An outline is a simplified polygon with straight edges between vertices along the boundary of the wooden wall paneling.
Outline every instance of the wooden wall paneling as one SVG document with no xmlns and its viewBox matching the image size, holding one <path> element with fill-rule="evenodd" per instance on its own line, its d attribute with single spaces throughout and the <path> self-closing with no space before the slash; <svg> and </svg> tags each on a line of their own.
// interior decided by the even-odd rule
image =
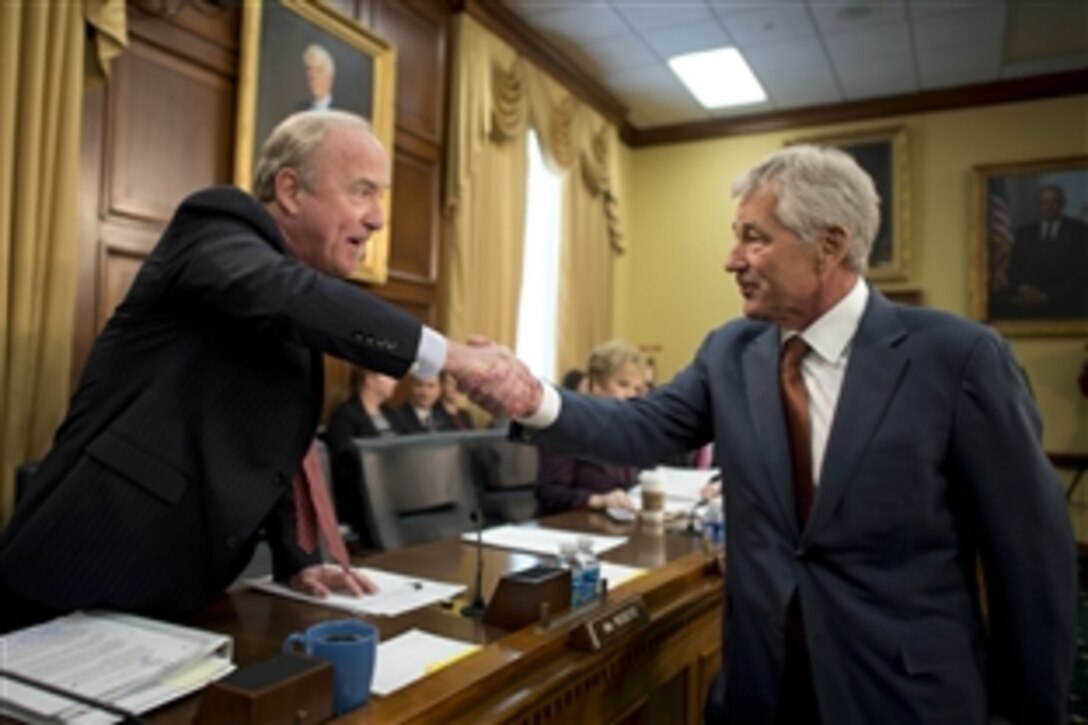
<svg viewBox="0 0 1088 725">
<path fill-rule="evenodd" d="M 116 63 L 108 161 L 108 213 L 153 222 L 166 222 L 180 200 L 189 193 L 210 184 L 228 183 L 231 179 L 234 119 L 235 84 L 230 79 L 187 62 L 138 39 L 133 39 L 128 50 Z"/>
<path fill-rule="evenodd" d="M 396 93 L 396 124 L 399 130 L 408 131 L 438 146 L 443 142 L 443 125 L 446 79 L 446 18 L 435 11 L 435 3 L 378 2 L 373 7 L 373 21 L 376 31 L 396 45 L 398 54 Z"/>
<path fill-rule="evenodd" d="M 391 219 L 393 235 L 389 259 L 389 276 L 394 279 L 422 284 L 434 289 L 439 271 L 439 248 L 440 230 L 439 195 L 441 176 L 441 164 L 417 156 L 402 146 L 398 146 L 394 157 L 395 201 Z"/>
</svg>

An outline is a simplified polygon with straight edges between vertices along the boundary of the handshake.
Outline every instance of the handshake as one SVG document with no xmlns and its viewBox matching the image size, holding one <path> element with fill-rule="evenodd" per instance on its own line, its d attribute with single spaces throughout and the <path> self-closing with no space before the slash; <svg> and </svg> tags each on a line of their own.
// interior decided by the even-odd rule
<svg viewBox="0 0 1088 725">
<path fill-rule="evenodd" d="M 507 418 L 525 417 L 535 413 L 540 406 L 543 395 L 542 385 L 524 364 L 506 347 L 479 336 L 469 337 L 466 344 L 448 341 L 447 356 L 445 368 L 457 380 L 458 386 L 471 400 L 492 415 Z"/>
</svg>

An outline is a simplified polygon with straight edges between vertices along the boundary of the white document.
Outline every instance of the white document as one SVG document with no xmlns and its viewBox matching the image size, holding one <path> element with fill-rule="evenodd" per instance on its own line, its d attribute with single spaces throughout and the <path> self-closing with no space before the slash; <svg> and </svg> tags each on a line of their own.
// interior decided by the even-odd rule
<svg viewBox="0 0 1088 725">
<path fill-rule="evenodd" d="M 365 575 L 377 585 L 379 590 L 376 594 L 357 597 L 348 594 L 333 592 L 327 597 L 321 598 L 299 592 L 276 582 L 269 576 L 248 580 L 248 585 L 259 590 L 344 611 L 379 616 L 394 616 L 453 598 L 467 589 L 464 585 L 446 583 L 364 567 L 358 567 L 354 570 Z"/>
<path fill-rule="evenodd" d="M 436 635 L 413 628 L 390 640 L 380 643 L 377 649 L 377 656 L 372 691 L 379 695 L 385 696 L 433 672 L 442 667 L 479 650 L 480 646 Z"/>
<path fill-rule="evenodd" d="M 598 554 L 626 543 L 628 537 L 593 535 L 575 531 L 512 525 L 503 525 L 487 529 L 482 532 L 483 545 L 530 552 L 546 555 L 558 555 L 561 543 L 568 542 L 574 544 L 582 537 L 588 538 L 592 543 L 594 553 Z M 476 539 L 475 531 L 462 534 L 462 540 L 473 544 Z"/>
<path fill-rule="evenodd" d="M 228 636 L 112 612 L 79 612 L 0 637 L 0 663 L 10 672 L 138 714 L 197 689 L 232 672 L 232 641 Z M 0 676 L 0 712 L 16 718 L 37 721 L 44 718 L 67 722 L 100 723 L 116 722 L 118 717 Z"/>
<path fill-rule="evenodd" d="M 646 473 L 655 474 L 662 482 L 665 492 L 665 512 L 670 514 L 689 513 L 701 499 L 700 490 L 714 478 L 720 476 L 720 470 L 715 468 L 707 469 L 699 469 L 659 466 Z M 641 486 L 636 486 L 627 493 L 637 508 L 641 509 Z"/>
</svg>

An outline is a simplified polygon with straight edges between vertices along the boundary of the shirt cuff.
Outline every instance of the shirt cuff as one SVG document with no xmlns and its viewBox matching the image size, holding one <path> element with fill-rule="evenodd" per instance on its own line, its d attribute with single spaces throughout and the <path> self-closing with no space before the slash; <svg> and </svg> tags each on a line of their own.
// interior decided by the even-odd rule
<svg viewBox="0 0 1088 725">
<path fill-rule="evenodd" d="M 412 374 L 420 378 L 430 378 L 436 376 L 445 365 L 447 354 L 447 340 L 443 335 L 424 325 L 422 329 L 419 344 L 416 355 L 416 361 L 411 370 Z"/>
<path fill-rule="evenodd" d="M 540 405 L 533 413 L 528 416 L 514 419 L 521 425 L 528 428 L 545 428 L 553 424 L 558 418 L 561 412 L 562 402 L 561 396 L 553 386 L 541 380 L 542 396 Z"/>
</svg>

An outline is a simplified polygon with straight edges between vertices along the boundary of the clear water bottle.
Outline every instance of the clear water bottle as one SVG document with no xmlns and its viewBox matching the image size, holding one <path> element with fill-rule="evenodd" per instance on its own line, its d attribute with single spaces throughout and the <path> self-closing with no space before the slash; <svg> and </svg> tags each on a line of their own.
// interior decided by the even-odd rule
<svg viewBox="0 0 1088 725">
<path fill-rule="evenodd" d="M 709 550 L 717 552 L 724 548 L 724 533 L 725 525 L 721 501 L 717 497 L 708 503 L 704 514 L 703 525 L 704 540 Z"/>
<path fill-rule="evenodd" d="M 593 551 L 592 539 L 585 537 L 580 537 L 577 541 L 578 557 L 582 566 L 583 604 L 591 602 L 599 596 L 600 586 L 600 563 Z"/>
<path fill-rule="evenodd" d="M 584 570 L 579 557 L 576 543 L 567 541 L 560 544 L 560 552 L 559 556 L 562 567 L 570 570 L 571 586 L 571 607 L 575 608 L 584 603 L 584 586 L 583 582 Z"/>
</svg>

